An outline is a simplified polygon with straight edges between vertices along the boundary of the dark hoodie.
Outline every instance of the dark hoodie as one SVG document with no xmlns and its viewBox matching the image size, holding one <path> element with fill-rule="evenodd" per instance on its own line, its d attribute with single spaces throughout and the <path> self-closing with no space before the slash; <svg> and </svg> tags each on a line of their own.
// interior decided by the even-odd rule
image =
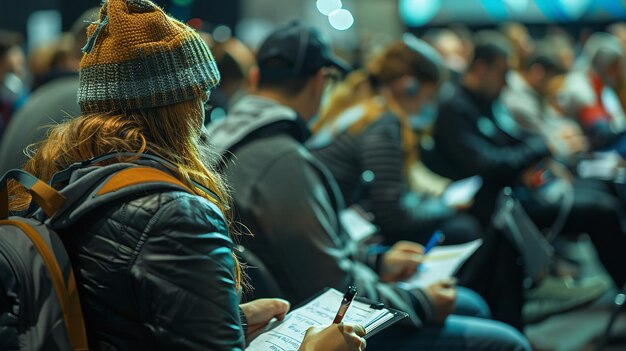
<svg viewBox="0 0 626 351">
<path fill-rule="evenodd" d="M 223 121 L 209 126 L 208 139 L 226 159 L 224 170 L 233 192 L 235 207 L 235 218 L 249 228 L 255 237 L 243 239 L 243 244 L 256 254 L 272 273 L 288 299 L 294 304 L 298 304 L 327 287 L 345 290 L 348 285 L 356 285 L 360 295 L 409 313 L 412 324 L 417 327 L 432 318 L 433 312 L 429 301 L 421 290 L 410 291 L 380 282 L 376 271 L 378 255 L 366 247 L 359 247 L 342 228 L 337 215 L 344 205 L 341 194 L 331 174 L 302 144 L 309 135 L 305 122 L 291 109 L 268 99 L 256 96 L 247 96 L 238 102 Z"/>
</svg>

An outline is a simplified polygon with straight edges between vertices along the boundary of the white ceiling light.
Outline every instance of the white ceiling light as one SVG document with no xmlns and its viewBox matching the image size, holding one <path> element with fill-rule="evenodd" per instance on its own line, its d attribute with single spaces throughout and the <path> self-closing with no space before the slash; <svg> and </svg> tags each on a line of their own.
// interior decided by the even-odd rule
<svg viewBox="0 0 626 351">
<path fill-rule="evenodd" d="M 342 4 L 341 0 L 317 0 L 316 4 L 318 9 L 322 14 L 327 16 L 331 14 L 333 12 L 341 9 L 342 8 Z"/>
<path fill-rule="evenodd" d="M 350 28 L 354 23 L 354 19 L 350 11 L 343 9 L 339 9 L 341 10 L 336 10 L 331 13 L 328 18 L 330 23 L 332 27 L 338 30 L 346 30 Z"/>
</svg>

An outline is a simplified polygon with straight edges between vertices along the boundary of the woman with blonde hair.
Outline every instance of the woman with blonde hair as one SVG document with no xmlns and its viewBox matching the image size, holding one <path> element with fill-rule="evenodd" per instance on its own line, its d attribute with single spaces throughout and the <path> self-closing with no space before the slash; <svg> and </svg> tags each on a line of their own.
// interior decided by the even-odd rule
<svg viewBox="0 0 626 351">
<path fill-rule="evenodd" d="M 480 226 L 475 219 L 444 203 L 440 196 L 451 181 L 430 172 L 419 160 L 417 138 L 411 125 L 428 125 L 436 114 L 433 105 L 442 80 L 441 59 L 436 51 L 427 44 L 407 33 L 402 40 L 391 44 L 367 62 L 366 69 L 354 72 L 334 91 L 313 130 L 315 134 L 310 144 L 315 153 L 330 169 L 338 183 L 348 204 L 361 204 L 374 215 L 374 219 L 386 241 L 391 244 L 400 240 L 410 240 L 425 244 L 435 230 L 440 229 L 445 232 L 447 243 L 461 243 L 477 238 L 480 234 Z M 366 185 L 362 184 L 361 175 L 368 174 L 374 178 Z"/>
<path fill-rule="evenodd" d="M 82 115 L 51 128 L 47 139 L 37 145 L 24 169 L 70 194 L 82 189 L 72 200 L 76 206 L 62 218 L 51 218 L 58 228 L 73 265 L 90 347 L 95 350 L 164 349 L 242 350 L 250 334 L 263 327 L 273 318 L 282 319 L 289 310 L 289 303 L 279 299 L 261 299 L 238 305 L 242 286 L 242 274 L 229 233 L 229 198 L 226 186 L 209 161 L 202 159 L 208 148 L 200 144 L 200 134 L 204 116 L 204 102 L 219 81 L 219 75 L 212 55 L 197 33 L 164 13 L 160 8 L 146 0 L 110 0 L 103 3 L 98 22 L 90 26 L 81 64 L 78 97 Z M 335 325 L 307 331 L 301 350 L 362 350 L 365 346 L 363 328 L 352 325 Z M 158 189 L 141 183 L 142 172 L 157 169 L 174 177 L 176 186 Z M 31 200 L 28 194 L 15 187 L 11 191 L 11 208 L 16 211 L 27 209 Z M 136 171 L 130 179 L 119 180 L 115 177 L 128 169 Z M 124 188 L 116 186 L 113 180 L 136 184 Z M 94 193 L 106 200 L 86 199 Z"/>
</svg>

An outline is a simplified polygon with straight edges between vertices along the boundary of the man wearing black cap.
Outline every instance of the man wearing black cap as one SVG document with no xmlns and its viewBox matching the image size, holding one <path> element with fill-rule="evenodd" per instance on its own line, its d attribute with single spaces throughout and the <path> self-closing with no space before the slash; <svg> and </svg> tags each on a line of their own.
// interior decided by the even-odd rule
<svg viewBox="0 0 626 351">
<path fill-rule="evenodd" d="M 485 328 L 464 325 L 465 329 L 455 334 L 450 328 L 419 328 L 427 324 L 442 324 L 454 309 L 457 294 L 452 281 L 443 287 L 437 284 L 421 289 L 404 290 L 393 284 L 414 274 L 422 258 L 423 246 L 410 242 L 400 242 L 383 254 L 374 247 L 358 246 L 340 224 L 338 213 L 343 207 L 343 199 L 332 174 L 302 145 L 310 134 L 307 123 L 317 112 L 324 90 L 325 82 L 333 72 L 349 70 L 348 66 L 332 54 L 330 49 L 316 30 L 293 23 L 276 30 L 261 46 L 258 52 L 259 81 L 257 93 L 245 97 L 232 107 L 226 118 L 208 126 L 207 138 L 224 158 L 223 169 L 232 188 L 235 207 L 235 220 L 246 226 L 255 237 L 242 237 L 242 244 L 256 254 L 272 273 L 286 298 L 296 305 L 327 287 L 343 290 L 349 285 L 356 285 L 360 295 L 409 313 L 403 322 L 413 329 L 397 328 L 394 334 L 379 338 L 378 349 L 387 349 L 385 341 L 392 338 L 407 341 L 406 345 L 424 345 L 429 349 L 436 349 L 435 345 L 448 345 L 441 339 L 447 339 L 463 350 L 467 344 L 482 350 L 528 350 L 526 341 L 505 335 L 501 338 Z"/>
</svg>

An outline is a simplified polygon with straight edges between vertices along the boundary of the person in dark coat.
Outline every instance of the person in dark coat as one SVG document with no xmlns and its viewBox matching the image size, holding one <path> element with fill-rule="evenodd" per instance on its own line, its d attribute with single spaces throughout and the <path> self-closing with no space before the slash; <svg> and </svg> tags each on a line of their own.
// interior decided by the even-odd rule
<svg viewBox="0 0 626 351">
<path fill-rule="evenodd" d="M 344 200 L 331 173 L 304 145 L 310 133 L 306 123 L 318 111 L 326 80 L 333 70 L 346 70 L 345 64 L 336 58 L 315 29 L 294 22 L 276 29 L 263 43 L 258 52 L 259 79 L 257 93 L 241 98 L 223 121 L 209 125 L 208 138 L 224 158 L 223 170 L 233 189 L 235 217 L 255 236 L 242 240 L 242 244 L 258 255 L 276 279 L 287 298 L 296 303 L 327 287 L 343 289 L 354 284 L 361 295 L 410 314 L 403 324 L 369 341 L 369 347 L 378 350 L 408 349 L 513 350 L 530 350 L 529 346 L 522 334 L 506 324 L 476 317 L 489 317 L 489 311 L 482 299 L 470 290 L 455 287 L 452 281 L 446 279 L 423 287 L 402 288 L 397 284 L 415 274 L 424 247 L 413 242 L 401 241 L 388 249 L 367 245 L 360 245 L 352 239 L 339 220 L 339 213 L 344 207 Z"/>
<path fill-rule="evenodd" d="M 464 75 L 461 83 L 450 98 L 441 102 L 434 132 L 435 148 L 428 158 L 428 164 L 440 173 L 453 179 L 459 179 L 476 174 L 483 176 L 485 184 L 477 196 L 472 212 L 485 223 L 489 222 L 494 211 L 498 194 L 505 187 L 511 187 L 534 223 L 541 229 L 550 229 L 561 211 L 562 201 L 551 201 L 556 181 L 571 182 L 561 175 L 551 159 L 560 152 L 555 149 L 555 144 L 547 142 L 543 135 L 522 130 L 500 100 L 499 96 L 506 83 L 508 48 L 507 42 L 496 33 L 484 32 L 478 35 L 474 60 Z M 574 200 L 561 229 L 561 233 L 570 234 L 588 233 L 599 253 L 599 258 L 617 286 L 623 286 L 626 281 L 626 272 L 623 268 L 624 262 L 622 251 L 626 244 L 626 237 L 622 222 L 623 212 L 618 200 L 609 193 L 597 187 L 580 186 L 574 181 L 569 192 L 573 193 Z M 550 297 L 556 295 L 563 299 L 562 293 L 573 288 L 563 280 L 558 289 L 551 289 Z"/>
</svg>

